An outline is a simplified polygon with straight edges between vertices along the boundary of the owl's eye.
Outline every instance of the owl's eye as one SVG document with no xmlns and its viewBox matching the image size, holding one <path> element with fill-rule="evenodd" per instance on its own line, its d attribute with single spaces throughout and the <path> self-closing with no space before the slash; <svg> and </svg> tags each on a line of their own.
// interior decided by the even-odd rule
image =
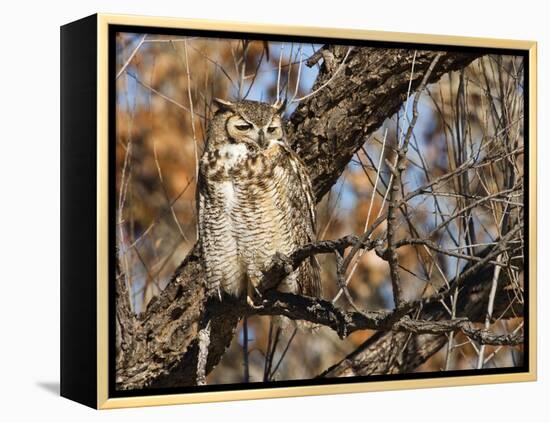
<svg viewBox="0 0 550 423">
<path fill-rule="evenodd" d="M 235 125 L 235 128 L 240 131 L 246 131 L 251 129 L 252 127 L 252 125 L 250 124 L 242 124 L 240 125 Z"/>
<path fill-rule="evenodd" d="M 276 126 L 272 126 L 267 128 L 267 132 L 271 134 L 275 132 L 277 129 L 277 127 Z"/>
</svg>

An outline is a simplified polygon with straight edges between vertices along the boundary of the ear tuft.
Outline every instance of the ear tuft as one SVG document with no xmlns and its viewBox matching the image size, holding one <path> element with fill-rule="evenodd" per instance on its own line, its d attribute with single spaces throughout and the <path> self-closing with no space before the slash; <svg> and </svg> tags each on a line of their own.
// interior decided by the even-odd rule
<svg viewBox="0 0 550 423">
<path fill-rule="evenodd" d="M 275 111 L 276 113 L 281 114 L 285 111 L 287 103 L 287 99 L 285 97 L 284 101 L 280 102 L 281 103 L 277 102 L 276 103 L 272 105 L 272 107 Z"/>
<path fill-rule="evenodd" d="M 218 98 L 213 98 L 213 102 L 217 105 L 219 110 L 229 110 L 234 111 L 234 109 L 235 105 L 229 101 Z"/>
</svg>

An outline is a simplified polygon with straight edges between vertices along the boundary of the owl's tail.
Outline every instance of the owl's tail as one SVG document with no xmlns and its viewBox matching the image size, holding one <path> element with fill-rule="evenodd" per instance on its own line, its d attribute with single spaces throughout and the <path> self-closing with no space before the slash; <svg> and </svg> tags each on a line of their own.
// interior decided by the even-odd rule
<svg viewBox="0 0 550 423">
<path fill-rule="evenodd" d="M 320 271 L 320 265 L 315 256 L 311 256 L 309 259 L 309 264 L 307 267 L 307 271 L 310 282 L 309 286 L 311 287 L 308 293 L 306 291 L 306 295 L 316 298 L 321 298 L 323 294 L 322 291 L 322 287 Z"/>
<path fill-rule="evenodd" d="M 315 298 L 322 298 L 322 286 L 320 272 L 320 266 L 315 256 L 312 256 L 301 265 L 298 269 L 298 280 L 299 294 Z M 295 328 L 304 331 L 313 331 L 320 326 L 309 321 L 301 320 L 295 321 L 283 316 L 274 316 L 272 318 L 273 324 L 275 328 L 280 328 L 283 334 L 287 334 L 292 333 Z"/>
</svg>

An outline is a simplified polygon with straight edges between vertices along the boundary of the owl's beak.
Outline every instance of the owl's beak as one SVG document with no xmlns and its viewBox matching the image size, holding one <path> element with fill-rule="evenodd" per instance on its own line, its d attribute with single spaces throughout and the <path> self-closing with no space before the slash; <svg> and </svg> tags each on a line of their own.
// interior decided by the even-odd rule
<svg viewBox="0 0 550 423">
<path fill-rule="evenodd" d="M 266 142 L 265 134 L 262 128 L 259 132 L 258 135 L 258 144 L 262 149 L 267 147 Z"/>
</svg>

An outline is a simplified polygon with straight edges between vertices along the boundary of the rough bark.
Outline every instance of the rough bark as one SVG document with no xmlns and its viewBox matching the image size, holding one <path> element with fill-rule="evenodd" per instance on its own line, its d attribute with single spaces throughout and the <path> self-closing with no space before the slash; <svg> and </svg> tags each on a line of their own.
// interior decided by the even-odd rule
<svg viewBox="0 0 550 423">
<path fill-rule="evenodd" d="M 412 93 L 417 88 L 437 51 L 417 51 L 414 72 L 411 79 L 413 51 L 401 49 L 355 48 L 348 52 L 348 47 L 326 46 L 311 60 L 311 64 L 322 57 L 323 61 L 313 92 L 322 87 L 317 93 L 302 101 L 288 123 L 287 132 L 293 146 L 310 170 L 317 201 L 332 187 L 355 152 L 364 144 L 366 137 L 380 127 L 383 122 L 397 111 L 406 98 L 410 79 Z M 211 319 L 210 347 L 208 352 L 207 373 L 218 363 L 230 342 L 243 311 L 237 307 L 230 310 L 224 307 L 221 313 L 209 305 L 204 285 L 204 276 L 196 245 L 177 270 L 161 295 L 151 301 L 146 310 L 138 316 L 131 315 L 124 300 L 125 288 L 118 278 L 117 332 L 122 334 L 117 357 L 116 381 L 117 389 L 134 389 L 148 387 L 195 385 L 198 348 L 198 331 L 207 319 Z M 438 64 L 432 73 L 429 82 L 435 82 L 445 73 L 465 67 L 479 55 L 474 54 L 443 52 Z M 382 357 L 387 350 L 381 348 L 378 355 Z"/>
</svg>

